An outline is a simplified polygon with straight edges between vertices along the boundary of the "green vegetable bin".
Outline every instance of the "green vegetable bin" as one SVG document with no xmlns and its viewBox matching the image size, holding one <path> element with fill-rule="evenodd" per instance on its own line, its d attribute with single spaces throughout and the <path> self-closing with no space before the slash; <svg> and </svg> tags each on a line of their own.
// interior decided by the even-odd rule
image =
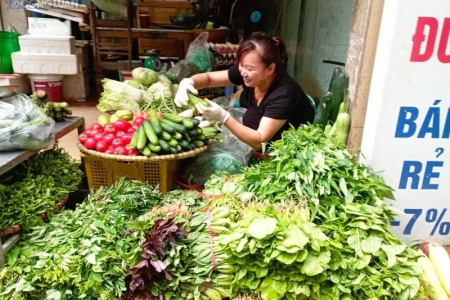
<svg viewBox="0 0 450 300">
<path fill-rule="evenodd" d="M 12 53 L 20 50 L 18 38 L 20 34 L 15 32 L 0 31 L 0 74 L 9 74 L 13 73 L 13 69 L 11 55 Z"/>
</svg>

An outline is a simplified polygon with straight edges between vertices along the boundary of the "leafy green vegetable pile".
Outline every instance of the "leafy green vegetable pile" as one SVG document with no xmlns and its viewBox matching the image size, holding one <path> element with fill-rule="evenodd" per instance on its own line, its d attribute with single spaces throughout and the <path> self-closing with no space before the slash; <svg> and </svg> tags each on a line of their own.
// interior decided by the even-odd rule
<svg viewBox="0 0 450 300">
<path fill-rule="evenodd" d="M 152 225 L 152 220 L 134 220 L 149 210 L 160 200 L 160 193 L 151 187 L 135 181 L 128 181 L 121 179 L 111 188 L 99 189 L 74 210 L 65 210 L 52 217 L 49 223 L 33 227 L 31 233 L 24 235 L 19 243 L 8 253 L 7 263 L 0 273 L 0 299 L 118 299 L 126 289 L 127 269 L 138 261 L 141 253 L 138 246 L 143 240 L 143 232 Z"/>
<path fill-rule="evenodd" d="M 216 173 L 206 184 L 203 193 L 174 191 L 160 199 L 155 191 L 143 184 L 121 181 L 115 186 L 92 195 L 74 211 L 58 214 L 46 225 L 33 227 L 33 231 L 8 255 L 8 262 L 0 276 L 0 299 L 112 299 L 145 296 L 149 299 L 196 299 L 207 300 L 232 299 L 236 300 L 277 299 L 368 299 L 372 300 L 409 299 L 421 299 L 424 291 L 421 279 L 421 270 L 417 262 L 420 254 L 391 234 L 389 223 L 395 212 L 383 199 L 393 198 L 392 190 L 379 175 L 356 161 L 343 146 L 336 145 L 325 136 L 320 127 L 303 126 L 285 133 L 280 141 L 273 143 L 270 153 L 271 160 L 243 169 L 243 174 L 233 175 Z"/>
<path fill-rule="evenodd" d="M 61 201 L 63 197 L 76 189 L 81 180 L 82 174 L 77 164 L 65 150 L 58 148 L 54 148 L 48 150 L 42 151 L 37 155 L 35 155 L 16 167 L 0 176 L 0 230 L 5 229 L 20 224 L 24 230 L 40 221 L 39 215 L 52 211 L 57 203 Z"/>
</svg>

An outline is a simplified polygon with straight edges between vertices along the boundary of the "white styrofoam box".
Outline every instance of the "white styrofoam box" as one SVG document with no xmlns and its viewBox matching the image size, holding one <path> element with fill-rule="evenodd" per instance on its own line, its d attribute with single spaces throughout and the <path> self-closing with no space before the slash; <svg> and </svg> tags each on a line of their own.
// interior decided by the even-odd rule
<svg viewBox="0 0 450 300">
<path fill-rule="evenodd" d="M 85 101 L 88 96 L 90 92 L 89 80 L 88 75 L 88 70 L 84 69 L 79 73 L 75 75 L 70 75 L 64 76 L 63 81 L 63 91 L 64 97 L 67 101 L 72 100 L 81 101 Z"/>
<path fill-rule="evenodd" d="M 84 69 L 88 68 L 89 64 L 89 48 L 87 47 L 80 47 L 76 46 L 75 50 L 75 54 L 80 54 L 80 63 L 82 67 L 82 69 Z"/>
<path fill-rule="evenodd" d="M 50 74 L 71 75 L 78 74 L 82 68 L 80 61 L 81 61 L 81 54 L 58 55 L 32 54 L 20 52 L 13 52 L 11 55 L 14 73 L 37 74 Z"/>
<path fill-rule="evenodd" d="M 36 36 L 71 36 L 71 24 L 69 20 L 63 21 L 58 20 L 60 19 L 54 18 L 42 18 L 28 17 L 28 31 L 29 35 Z"/>
<path fill-rule="evenodd" d="M 18 86 L 17 92 L 25 94 L 30 94 L 31 92 L 31 87 L 30 82 L 25 74 L 1 74 L 0 77 L 0 86 Z"/>
<path fill-rule="evenodd" d="M 35 54 L 50 54 L 54 55 L 69 54 L 75 54 L 75 37 L 71 36 L 41 36 L 23 35 L 19 37 L 20 51 L 24 53 Z"/>
</svg>

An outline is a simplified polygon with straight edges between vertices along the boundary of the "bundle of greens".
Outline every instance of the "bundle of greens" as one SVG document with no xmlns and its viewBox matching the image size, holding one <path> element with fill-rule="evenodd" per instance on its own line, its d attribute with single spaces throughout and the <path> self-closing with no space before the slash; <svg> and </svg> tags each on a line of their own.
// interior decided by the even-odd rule
<svg viewBox="0 0 450 300">
<path fill-rule="evenodd" d="M 141 249 L 137 246 L 144 241 L 144 231 L 153 226 L 153 219 L 139 218 L 161 200 L 159 191 L 140 182 L 121 179 L 111 187 L 97 190 L 74 210 L 66 210 L 52 217 L 49 223 L 32 227 L 30 233 L 25 234 L 21 240 L 7 255 L 7 261 L 0 274 L 0 299 L 102 299 L 107 300 L 120 298 L 126 289 L 127 269 L 140 261 Z"/>
<path fill-rule="evenodd" d="M 61 201 L 63 197 L 76 190 L 81 180 L 82 174 L 77 163 L 71 157 L 66 151 L 60 148 L 47 149 L 38 153 L 6 173 L 0 176 L 0 210 L 1 214 L 0 223 L 0 230 L 5 229 L 18 224 L 22 224 L 22 229 L 26 231 L 31 226 L 41 223 L 40 215 L 51 212 L 57 203 Z"/>
</svg>

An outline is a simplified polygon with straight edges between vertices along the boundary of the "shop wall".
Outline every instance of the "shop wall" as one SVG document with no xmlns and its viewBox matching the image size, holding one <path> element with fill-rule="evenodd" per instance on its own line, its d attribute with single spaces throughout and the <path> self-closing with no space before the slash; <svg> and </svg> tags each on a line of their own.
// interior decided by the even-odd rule
<svg viewBox="0 0 450 300">
<path fill-rule="evenodd" d="M 3 29 L 1 30 L 9 30 L 10 25 L 14 27 L 19 33 L 24 34 L 27 32 L 27 14 L 24 8 L 16 6 L 23 2 L 11 0 L 1 0 L 0 5 L 1 13 L 1 17 L 0 17 Z"/>
<path fill-rule="evenodd" d="M 322 60 L 330 60 L 345 63 L 347 55 L 354 0 L 342 0 L 338 1 L 332 0 L 289 0 L 285 2 L 280 29 L 280 35 L 287 41 L 288 47 L 288 72 L 300 83 L 307 93 L 316 98 L 320 98 L 323 92 L 327 89 L 332 72 L 336 65 L 326 64 Z"/>
</svg>

